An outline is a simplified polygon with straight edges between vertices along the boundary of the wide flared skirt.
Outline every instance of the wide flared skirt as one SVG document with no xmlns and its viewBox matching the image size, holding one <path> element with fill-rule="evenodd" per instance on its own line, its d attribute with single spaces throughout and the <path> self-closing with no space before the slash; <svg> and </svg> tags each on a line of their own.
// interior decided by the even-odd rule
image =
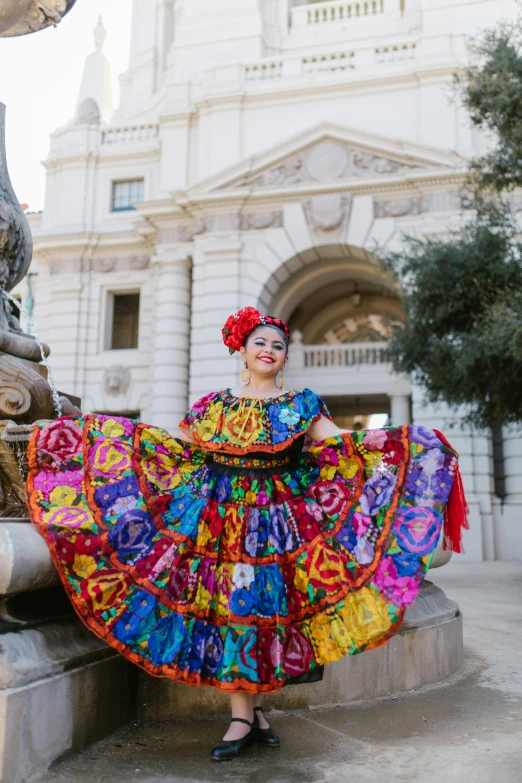
<svg viewBox="0 0 522 783">
<path fill-rule="evenodd" d="M 339 658 L 384 644 L 400 627 L 406 607 L 415 599 L 441 533 L 443 517 L 457 464 L 456 454 L 430 430 L 413 426 L 366 431 L 330 438 L 296 455 L 264 460 L 213 454 L 170 436 L 167 432 L 117 416 L 66 417 L 37 427 L 30 443 L 28 494 L 31 518 L 44 537 L 76 612 L 93 632 L 147 672 L 194 685 L 208 685 L 228 692 L 274 692 L 289 682 Z"/>
</svg>

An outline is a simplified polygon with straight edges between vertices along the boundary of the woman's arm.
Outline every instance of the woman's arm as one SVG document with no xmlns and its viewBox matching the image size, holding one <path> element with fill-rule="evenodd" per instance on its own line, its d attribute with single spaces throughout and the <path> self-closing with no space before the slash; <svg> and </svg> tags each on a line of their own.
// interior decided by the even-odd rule
<svg viewBox="0 0 522 783">
<path fill-rule="evenodd" d="M 325 416 L 323 415 L 307 430 L 307 434 L 313 441 L 321 441 L 327 438 L 340 435 L 345 433 L 349 433 L 351 431 L 341 429 L 333 422 Z"/>
<path fill-rule="evenodd" d="M 178 427 L 174 429 L 170 430 L 170 434 L 175 438 L 186 442 L 194 444 L 195 442 L 189 435 L 187 432 Z"/>
</svg>

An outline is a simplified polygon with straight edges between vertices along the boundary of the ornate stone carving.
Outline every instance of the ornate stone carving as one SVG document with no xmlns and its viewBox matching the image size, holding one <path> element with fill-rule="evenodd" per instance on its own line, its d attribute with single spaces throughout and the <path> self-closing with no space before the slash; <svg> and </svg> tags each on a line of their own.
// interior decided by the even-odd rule
<svg viewBox="0 0 522 783">
<path fill-rule="evenodd" d="M 445 191 L 431 193 L 423 196 L 417 196 L 376 200 L 374 203 L 374 212 L 376 218 L 390 217 L 403 217 L 407 215 L 419 215 L 429 212 L 454 211 L 462 208 L 461 198 L 458 192 Z"/>
<path fill-rule="evenodd" d="M 38 365 L 31 361 L 26 361 L 20 358 L 0 352 L 0 418 L 7 418 L 12 419 L 19 423 L 30 423 L 38 419 L 54 418 L 54 412 L 50 388 L 44 377 L 37 371 Z"/>
<path fill-rule="evenodd" d="M 126 393 L 130 385 L 131 375 L 130 370 L 126 367 L 122 365 L 113 365 L 106 369 L 104 376 L 104 391 L 109 396 L 120 396 Z"/>
<path fill-rule="evenodd" d="M 1 518 L 25 517 L 27 513 L 25 502 L 24 468 L 25 450 L 26 443 L 21 447 L 10 447 L 6 441 L 5 436 L 14 423 L 10 421 L 0 421 L 0 514 Z"/>
<path fill-rule="evenodd" d="M 59 400 L 62 407 L 62 416 L 75 415 L 81 415 L 81 409 L 76 405 L 74 403 L 71 398 L 60 393 Z"/>
<path fill-rule="evenodd" d="M 304 168 L 302 157 L 297 156 L 274 168 L 268 170 L 254 180 L 250 181 L 246 180 L 241 183 L 243 185 L 250 185 L 255 188 L 274 187 L 279 185 L 299 183 L 311 179 Z"/>
<path fill-rule="evenodd" d="M 316 145 L 309 150 L 306 155 L 305 162 L 306 169 L 310 177 L 315 180 L 331 180 L 341 178 L 349 163 L 349 149 L 341 144 L 331 141 L 325 141 Z"/>
<path fill-rule="evenodd" d="M 95 100 L 91 98 L 83 100 L 78 109 L 76 123 L 78 125 L 82 124 L 99 125 L 101 120 L 100 111 L 99 107 Z"/>
<path fill-rule="evenodd" d="M 283 214 L 281 210 L 277 211 L 258 213 L 245 213 L 241 214 L 240 225 L 241 230 L 259 230 L 266 229 L 271 227 L 275 228 L 282 227 L 283 223 Z"/>
<path fill-rule="evenodd" d="M 114 270 L 117 262 L 117 258 L 99 258 L 94 261 L 94 271 L 102 273 L 108 273 Z"/>
<path fill-rule="evenodd" d="M 251 186 L 255 188 L 265 188 L 304 182 L 329 181 L 348 178 L 380 176 L 418 168 L 417 166 L 375 154 L 371 151 L 355 148 L 337 141 L 324 140 L 275 166 L 252 179 L 246 178 L 239 184 Z"/>
<path fill-rule="evenodd" d="M 130 258 L 129 265 L 131 270 L 142 270 L 148 268 L 150 264 L 150 258 L 147 256 L 139 256 Z"/>
<path fill-rule="evenodd" d="M 331 232 L 344 226 L 349 213 L 351 197 L 338 194 L 326 194 L 311 198 L 305 201 L 304 207 L 309 223 L 316 231 L 323 232 Z"/>
<path fill-rule="evenodd" d="M 2 0 L 6 5 L 7 18 L 0 26 L 0 36 L 18 36 L 32 33 L 50 26 L 56 26 L 75 4 L 76 0 Z"/>
<path fill-rule="evenodd" d="M 28 223 L 12 187 L 8 173 L 5 146 L 5 106 L 0 103 L 0 290 L 10 291 L 25 275 L 29 267 L 32 256 L 32 239 Z M 0 303 L 0 330 L 13 331 L 20 331 L 18 322 L 14 319 L 11 308 L 6 299 L 2 297 Z"/>
<path fill-rule="evenodd" d="M 206 218 L 201 218 L 194 223 L 188 226 L 182 227 L 179 228 L 179 241 L 191 241 L 196 236 L 205 233 L 208 229 L 208 222 Z"/>
<path fill-rule="evenodd" d="M 4 382 L 0 384 L 0 410 L 2 415 L 15 416 L 20 416 L 24 414 L 29 410 L 31 403 L 31 397 L 27 389 L 21 384 L 11 381 L 9 382 Z"/>
<path fill-rule="evenodd" d="M 411 198 L 400 198 L 396 199 L 375 201 L 374 208 L 374 213 L 376 218 L 393 217 L 402 217 L 408 215 L 418 215 L 426 211 L 428 205 L 423 197 L 413 197 Z"/>
</svg>

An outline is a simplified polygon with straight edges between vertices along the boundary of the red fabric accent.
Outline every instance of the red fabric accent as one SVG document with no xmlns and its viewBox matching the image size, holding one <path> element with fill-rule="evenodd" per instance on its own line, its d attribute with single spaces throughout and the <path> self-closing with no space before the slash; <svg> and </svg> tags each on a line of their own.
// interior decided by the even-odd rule
<svg viewBox="0 0 522 783">
<path fill-rule="evenodd" d="M 469 510 L 465 496 L 461 474 L 457 463 L 454 475 L 454 479 L 453 483 L 445 510 L 444 527 L 444 539 L 443 548 L 447 549 L 449 543 L 449 547 L 453 552 L 460 553 L 464 553 L 462 542 L 462 529 L 469 529 L 469 522 L 468 518 Z M 444 445 L 456 454 L 457 454 L 443 434 L 437 430 L 433 430 Z"/>
</svg>

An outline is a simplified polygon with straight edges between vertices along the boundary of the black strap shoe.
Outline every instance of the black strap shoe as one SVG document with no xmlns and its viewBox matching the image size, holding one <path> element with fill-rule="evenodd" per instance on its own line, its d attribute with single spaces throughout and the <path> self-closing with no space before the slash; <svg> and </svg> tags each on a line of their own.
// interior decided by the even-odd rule
<svg viewBox="0 0 522 783">
<path fill-rule="evenodd" d="M 266 747 L 279 747 L 280 743 L 280 739 L 276 733 L 272 728 L 262 729 L 259 725 L 258 719 L 255 713 L 258 712 L 264 713 L 264 708 L 260 706 L 258 707 L 254 707 L 254 725 L 255 741 L 259 744 Z"/>
<path fill-rule="evenodd" d="M 243 747 L 251 746 L 256 742 L 255 733 L 255 729 L 256 721 L 252 722 L 239 718 L 232 718 L 230 722 L 239 722 L 247 725 L 251 728 L 244 737 L 236 740 L 222 740 L 213 747 L 211 753 L 213 759 L 217 761 L 222 761 L 231 759 L 239 755 Z"/>
</svg>

